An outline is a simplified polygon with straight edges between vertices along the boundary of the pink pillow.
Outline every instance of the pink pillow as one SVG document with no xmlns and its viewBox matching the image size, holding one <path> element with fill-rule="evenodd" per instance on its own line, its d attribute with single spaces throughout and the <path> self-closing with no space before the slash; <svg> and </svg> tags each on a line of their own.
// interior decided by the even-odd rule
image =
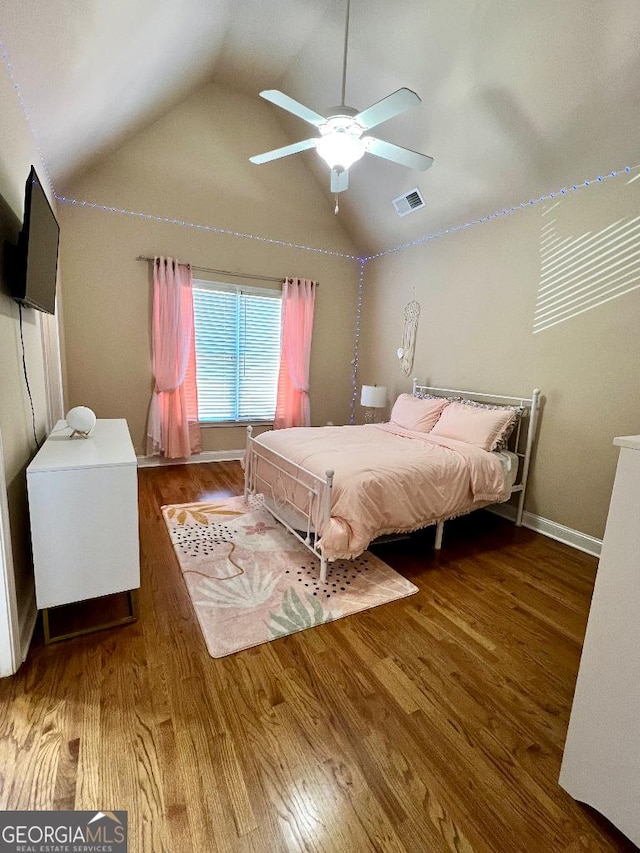
<svg viewBox="0 0 640 853">
<path fill-rule="evenodd" d="M 445 408 L 450 404 L 448 400 L 437 398 L 424 399 L 415 397 L 410 394 L 406 393 L 399 395 L 393 407 L 390 418 L 391 422 L 402 428 L 415 431 L 426 432 L 431 431 Z"/>
<path fill-rule="evenodd" d="M 479 447 L 488 451 L 494 450 L 505 432 L 509 429 L 516 419 L 515 413 L 509 409 L 502 410 L 476 407 L 453 401 L 443 413 L 431 434 L 459 440 Z"/>
</svg>

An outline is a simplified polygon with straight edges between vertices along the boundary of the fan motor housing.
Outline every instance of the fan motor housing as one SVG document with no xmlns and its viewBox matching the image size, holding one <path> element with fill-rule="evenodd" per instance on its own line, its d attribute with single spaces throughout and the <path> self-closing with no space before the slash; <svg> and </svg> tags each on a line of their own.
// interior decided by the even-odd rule
<svg viewBox="0 0 640 853">
<path fill-rule="evenodd" d="M 338 116 L 345 116 L 351 118 L 355 117 L 359 111 L 351 107 L 344 105 L 340 105 L 329 108 L 326 112 L 327 114 L 327 118 Z"/>
</svg>

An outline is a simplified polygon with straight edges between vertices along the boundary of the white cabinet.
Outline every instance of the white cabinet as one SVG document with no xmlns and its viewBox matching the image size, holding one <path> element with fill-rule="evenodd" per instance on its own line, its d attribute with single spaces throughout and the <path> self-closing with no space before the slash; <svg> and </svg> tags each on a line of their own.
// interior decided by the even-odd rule
<svg viewBox="0 0 640 853">
<path fill-rule="evenodd" d="M 573 797 L 592 806 L 604 815 L 636 844 L 640 846 L 640 436 L 615 438 L 614 444 L 621 448 L 598 570 L 593 594 L 560 775 L 560 784 Z"/>
<path fill-rule="evenodd" d="M 126 421 L 121 419 L 99 420 L 88 438 L 78 437 L 70 438 L 71 431 L 63 420 L 58 423 L 27 469 L 27 480 L 37 607 L 45 611 L 45 634 L 48 633 L 48 608 L 139 588 L 140 582 L 137 486 L 137 463 Z M 131 597 L 131 619 L 136 618 Z"/>
</svg>

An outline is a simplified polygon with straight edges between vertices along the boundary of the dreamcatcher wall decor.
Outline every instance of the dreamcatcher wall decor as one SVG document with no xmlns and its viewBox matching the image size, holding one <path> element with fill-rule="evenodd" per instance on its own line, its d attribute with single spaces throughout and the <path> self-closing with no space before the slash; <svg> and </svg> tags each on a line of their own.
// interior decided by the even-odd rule
<svg viewBox="0 0 640 853">
<path fill-rule="evenodd" d="M 404 312 L 404 327 L 402 345 L 397 351 L 397 356 L 401 363 L 401 368 L 404 374 L 408 376 L 412 371 L 413 364 L 418 321 L 420 313 L 420 305 L 417 301 L 413 300 L 406 305 Z"/>
</svg>

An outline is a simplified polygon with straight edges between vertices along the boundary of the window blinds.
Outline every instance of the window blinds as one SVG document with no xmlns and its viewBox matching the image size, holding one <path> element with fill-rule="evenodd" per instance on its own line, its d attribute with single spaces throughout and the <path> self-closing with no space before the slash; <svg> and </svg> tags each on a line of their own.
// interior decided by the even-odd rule
<svg viewBox="0 0 640 853">
<path fill-rule="evenodd" d="M 280 357 L 281 293 L 277 291 L 194 281 L 193 292 L 199 417 L 200 422 L 215 422 L 269 420 L 274 418 Z"/>
</svg>

